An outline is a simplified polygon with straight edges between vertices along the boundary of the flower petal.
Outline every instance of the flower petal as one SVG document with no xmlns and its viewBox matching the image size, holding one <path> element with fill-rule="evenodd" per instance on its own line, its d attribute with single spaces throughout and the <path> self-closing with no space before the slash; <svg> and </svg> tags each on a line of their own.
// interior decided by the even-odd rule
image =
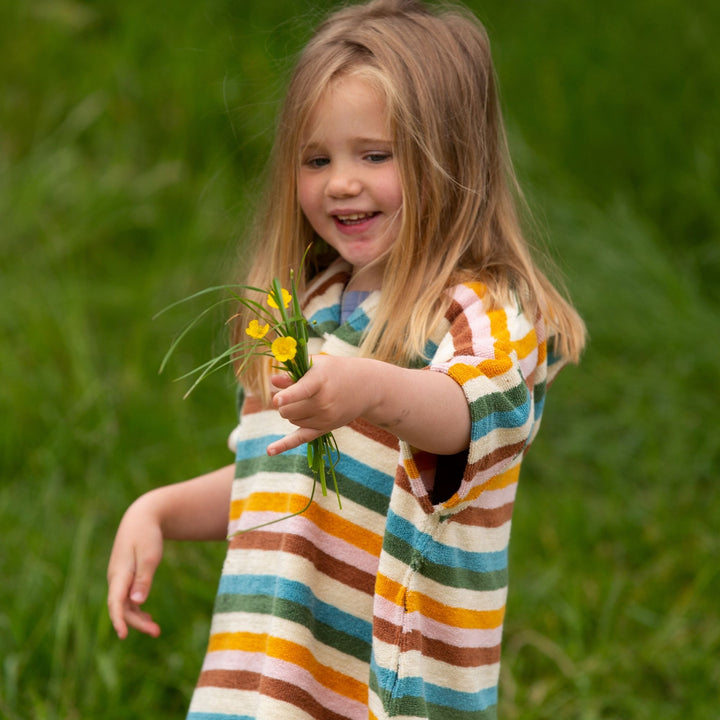
<svg viewBox="0 0 720 720">
<path fill-rule="evenodd" d="M 272 343 L 271 348 L 272 353 L 276 360 L 282 363 L 292 360 L 296 356 L 297 350 L 297 342 L 294 337 L 286 336 L 276 338 Z"/>
<path fill-rule="evenodd" d="M 261 339 L 266 335 L 269 330 L 269 323 L 262 326 L 259 324 L 258 320 L 252 320 L 249 324 L 245 331 L 249 336 L 257 339 Z"/>
<path fill-rule="evenodd" d="M 292 299 L 292 296 L 289 291 L 284 288 L 281 288 L 283 306 L 287 308 L 289 304 Z M 267 296 L 267 302 L 270 307 L 275 309 L 279 309 L 278 305 L 275 298 L 271 292 Z"/>
</svg>

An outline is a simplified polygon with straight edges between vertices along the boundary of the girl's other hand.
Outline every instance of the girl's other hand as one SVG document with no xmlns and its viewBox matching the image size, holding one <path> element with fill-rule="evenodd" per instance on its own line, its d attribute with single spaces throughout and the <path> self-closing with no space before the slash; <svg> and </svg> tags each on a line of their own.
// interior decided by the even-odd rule
<svg viewBox="0 0 720 720">
<path fill-rule="evenodd" d="M 128 508 L 119 526 L 113 546 L 107 571 L 108 587 L 108 608 L 111 621 L 119 638 L 124 639 L 128 634 L 128 626 L 154 637 L 160 636 L 160 628 L 148 613 L 141 610 L 141 606 L 147 599 L 155 572 L 163 554 L 163 536 L 160 524 L 152 511 L 148 495 L 143 495 Z"/>
</svg>

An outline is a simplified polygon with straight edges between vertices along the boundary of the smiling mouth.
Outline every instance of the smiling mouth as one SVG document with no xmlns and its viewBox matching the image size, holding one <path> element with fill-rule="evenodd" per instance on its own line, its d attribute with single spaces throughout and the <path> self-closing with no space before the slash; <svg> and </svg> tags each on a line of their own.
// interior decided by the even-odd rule
<svg viewBox="0 0 720 720">
<path fill-rule="evenodd" d="M 359 224 L 378 215 L 378 212 L 370 212 L 368 213 L 356 213 L 344 215 L 334 215 L 336 221 L 343 225 L 349 226 L 352 225 Z"/>
</svg>

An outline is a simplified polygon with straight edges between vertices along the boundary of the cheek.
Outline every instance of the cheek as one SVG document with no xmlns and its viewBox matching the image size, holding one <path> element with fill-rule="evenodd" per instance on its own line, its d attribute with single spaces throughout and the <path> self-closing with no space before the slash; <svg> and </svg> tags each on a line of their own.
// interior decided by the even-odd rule
<svg viewBox="0 0 720 720">
<path fill-rule="evenodd" d="M 398 173 L 395 171 L 387 176 L 385 183 L 385 195 L 389 208 L 395 210 L 401 210 L 403 203 L 403 198 L 402 187 Z"/>
<path fill-rule="evenodd" d="M 308 177 L 301 172 L 298 178 L 297 189 L 298 201 L 303 212 L 307 216 L 311 215 L 318 205 L 317 196 L 318 198 L 317 183 L 313 179 Z"/>
<path fill-rule="evenodd" d="M 299 182 L 297 190 L 297 199 L 303 214 L 308 215 L 310 196 L 307 185 L 307 183 Z"/>
</svg>

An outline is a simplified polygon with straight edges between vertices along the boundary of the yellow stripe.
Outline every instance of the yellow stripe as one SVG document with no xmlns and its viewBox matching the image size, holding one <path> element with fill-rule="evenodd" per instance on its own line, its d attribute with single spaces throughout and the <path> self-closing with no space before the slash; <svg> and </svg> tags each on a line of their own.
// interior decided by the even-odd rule
<svg viewBox="0 0 720 720">
<path fill-rule="evenodd" d="M 415 462 L 412 456 L 411 457 L 403 458 L 403 463 L 406 473 L 410 479 L 417 479 L 420 477 L 420 473 Z"/>
<path fill-rule="evenodd" d="M 537 365 L 539 366 L 545 362 L 547 354 L 547 343 L 544 341 L 538 345 L 538 356 Z"/>
<path fill-rule="evenodd" d="M 401 584 L 394 581 L 384 575 L 379 573 L 377 577 L 375 589 L 377 594 L 402 608 L 404 602 L 405 592 L 404 588 Z"/>
<path fill-rule="evenodd" d="M 513 341 L 512 344 L 516 351 L 519 359 L 522 359 L 528 356 L 538 347 L 537 336 L 534 328 L 532 328 L 524 337 L 517 341 Z"/>
<path fill-rule="evenodd" d="M 421 593 L 409 591 L 407 595 L 406 604 L 407 612 L 418 612 L 423 616 L 453 627 L 472 629 L 495 629 L 502 625 L 505 612 L 505 607 L 495 610 L 489 610 L 483 611 L 452 607 L 439 602 Z"/>
<path fill-rule="evenodd" d="M 505 471 L 493 477 L 485 483 L 476 486 L 471 489 L 466 496 L 456 496 L 446 503 L 446 508 L 450 509 L 461 504 L 469 504 L 483 493 L 489 490 L 498 490 L 518 482 L 520 467 L 520 462 L 517 463 Z"/>
<path fill-rule="evenodd" d="M 461 385 L 465 384 L 469 380 L 476 378 L 482 374 L 477 367 L 463 363 L 458 362 L 451 365 L 448 371 L 449 376 Z"/>
<path fill-rule="evenodd" d="M 470 289 L 481 299 L 485 296 L 487 292 L 487 288 L 485 284 L 477 281 L 464 283 Z"/>
<path fill-rule="evenodd" d="M 518 482 L 520 470 L 520 463 L 495 476 L 483 486 L 483 490 L 499 490 Z"/>
<path fill-rule="evenodd" d="M 491 378 L 501 376 L 513 368 L 512 361 L 505 352 L 501 352 L 497 358 L 482 361 L 478 366 L 479 370 L 486 376 Z"/>
<path fill-rule="evenodd" d="M 500 308 L 495 310 L 488 312 L 492 337 L 495 338 L 495 348 L 503 347 L 506 354 L 508 350 L 511 342 L 510 334 L 507 325 L 507 315 L 504 309 Z"/>
<path fill-rule="evenodd" d="M 474 629 L 495 629 L 502 625 L 505 612 L 505 607 L 495 610 L 480 611 L 449 606 L 439 602 L 421 593 L 413 591 L 405 592 L 403 586 L 379 573 L 376 585 L 376 593 L 399 607 L 404 607 L 407 612 L 418 612 L 425 617 L 452 627 Z"/>
<path fill-rule="evenodd" d="M 319 663 L 308 649 L 296 643 L 268 635 L 245 632 L 236 633 L 219 633 L 211 636 L 208 651 L 213 652 L 226 650 L 253 653 L 262 653 L 267 656 L 289 662 L 307 671 L 323 686 L 340 695 L 359 702 L 365 702 L 367 698 L 367 685 L 328 666 Z"/>
<path fill-rule="evenodd" d="M 382 537 L 354 523 L 337 513 L 326 510 L 314 502 L 304 514 L 307 519 L 328 534 L 341 539 L 378 557 L 382 547 Z M 288 514 L 299 511 L 307 504 L 307 498 L 303 496 L 269 492 L 257 492 L 244 499 L 232 501 L 230 520 L 237 520 L 243 512 L 274 512 Z"/>
</svg>

